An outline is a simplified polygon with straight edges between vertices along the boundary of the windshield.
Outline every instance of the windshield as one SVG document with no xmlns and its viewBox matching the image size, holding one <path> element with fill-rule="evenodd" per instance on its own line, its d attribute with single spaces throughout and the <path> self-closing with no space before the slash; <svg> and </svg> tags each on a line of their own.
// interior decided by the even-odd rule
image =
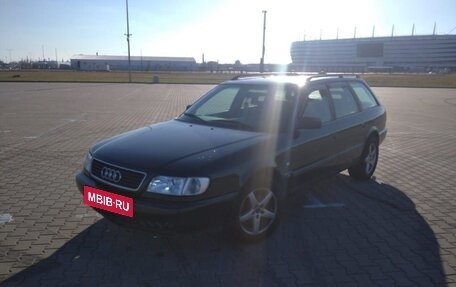
<svg viewBox="0 0 456 287">
<path fill-rule="evenodd" d="M 275 131 L 279 132 L 287 130 L 288 124 L 292 116 L 298 91 L 297 86 L 290 84 L 273 85 L 225 84 L 217 87 L 199 100 L 178 118 L 180 120 L 209 125 L 238 129 L 261 131 Z"/>
</svg>

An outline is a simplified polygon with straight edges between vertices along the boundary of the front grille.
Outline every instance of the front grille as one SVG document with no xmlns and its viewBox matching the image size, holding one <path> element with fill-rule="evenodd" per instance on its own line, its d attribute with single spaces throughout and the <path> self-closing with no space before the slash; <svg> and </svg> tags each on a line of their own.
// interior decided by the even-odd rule
<svg viewBox="0 0 456 287">
<path fill-rule="evenodd" d="M 146 175 L 145 173 L 124 168 L 114 165 L 103 162 L 93 158 L 92 164 L 92 168 L 91 172 L 94 177 L 103 182 L 110 185 L 130 190 L 137 191 L 141 185 Z M 102 169 L 105 167 L 114 170 L 121 172 L 121 177 L 120 181 L 116 182 L 113 180 L 102 176 Z"/>
</svg>

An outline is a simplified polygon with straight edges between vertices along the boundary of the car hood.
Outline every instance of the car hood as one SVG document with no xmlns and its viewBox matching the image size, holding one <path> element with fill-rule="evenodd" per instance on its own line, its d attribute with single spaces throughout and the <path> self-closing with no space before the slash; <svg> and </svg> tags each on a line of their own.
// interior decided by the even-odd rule
<svg viewBox="0 0 456 287">
<path fill-rule="evenodd" d="M 237 130 L 194 124 L 177 120 L 169 121 L 145 127 L 116 136 L 93 146 L 92 151 L 94 158 L 116 165 L 128 168 L 146 171 L 154 170 L 171 163 L 199 153 L 248 140 L 263 135 L 257 132 Z"/>
</svg>

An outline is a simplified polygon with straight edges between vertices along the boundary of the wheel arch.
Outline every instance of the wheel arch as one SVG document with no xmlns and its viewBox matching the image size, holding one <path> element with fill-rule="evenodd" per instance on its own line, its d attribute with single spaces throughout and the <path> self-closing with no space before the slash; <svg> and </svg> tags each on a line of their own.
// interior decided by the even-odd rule
<svg viewBox="0 0 456 287">
<path fill-rule="evenodd" d="M 285 177 L 276 167 L 271 166 L 265 167 L 255 170 L 250 173 L 245 175 L 245 176 L 240 178 L 240 182 L 241 190 L 245 189 L 246 186 L 257 185 L 269 185 L 271 188 L 274 187 L 276 188 L 283 185 L 285 182 Z"/>
<path fill-rule="evenodd" d="M 376 141 L 378 145 L 380 142 L 380 137 L 379 132 L 377 128 L 378 127 L 371 127 L 371 128 L 367 134 L 366 140 L 366 144 L 367 142 L 370 138 L 374 138 Z"/>
</svg>

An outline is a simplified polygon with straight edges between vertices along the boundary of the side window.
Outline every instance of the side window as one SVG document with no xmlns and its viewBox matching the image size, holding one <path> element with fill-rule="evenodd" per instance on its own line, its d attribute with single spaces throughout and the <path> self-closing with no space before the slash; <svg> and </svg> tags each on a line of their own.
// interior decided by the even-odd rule
<svg viewBox="0 0 456 287">
<path fill-rule="evenodd" d="M 267 94 L 268 90 L 259 90 L 251 89 L 253 90 L 248 90 L 245 94 L 244 99 L 243 97 L 242 103 L 240 108 L 243 109 L 247 109 L 260 107 L 264 104 Z"/>
<path fill-rule="evenodd" d="M 335 108 L 336 118 L 338 118 L 358 112 L 358 107 L 355 100 L 348 87 L 339 85 L 330 86 L 329 91 L 331 97 Z"/>
<path fill-rule="evenodd" d="M 275 101 L 279 101 L 294 102 L 295 99 L 298 94 L 298 90 L 296 86 L 294 85 L 279 85 L 274 96 Z"/>
<path fill-rule="evenodd" d="M 320 118 L 323 123 L 327 122 L 331 120 L 331 113 L 328 98 L 321 94 L 320 90 L 316 90 L 308 93 L 307 103 L 303 113 L 301 117 L 311 117 Z"/>
<path fill-rule="evenodd" d="M 358 98 L 360 102 L 363 109 L 366 109 L 372 107 L 377 106 L 377 103 L 374 97 L 364 84 L 357 82 L 351 82 L 350 85 L 354 91 Z"/>
</svg>

